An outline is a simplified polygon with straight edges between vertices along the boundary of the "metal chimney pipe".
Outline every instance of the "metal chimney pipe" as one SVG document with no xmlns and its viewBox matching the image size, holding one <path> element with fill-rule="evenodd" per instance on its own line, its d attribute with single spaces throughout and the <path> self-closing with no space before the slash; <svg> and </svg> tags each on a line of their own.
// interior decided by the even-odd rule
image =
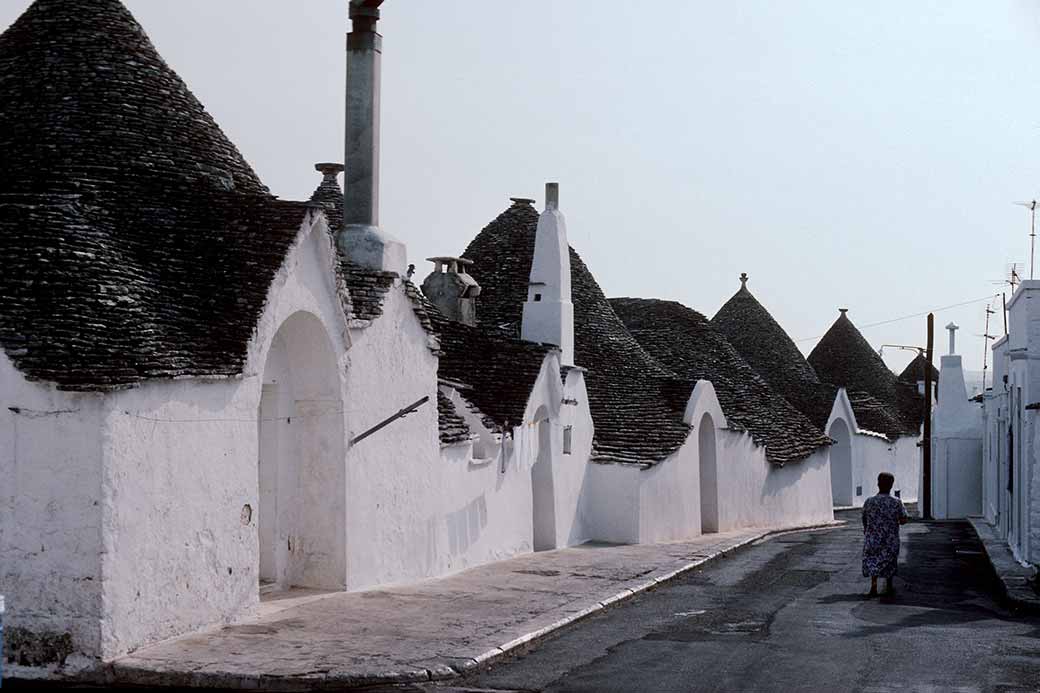
<svg viewBox="0 0 1040 693">
<path fill-rule="evenodd" d="M 347 39 L 346 151 L 345 156 L 346 171 L 344 183 L 344 221 L 342 230 L 337 236 L 337 244 L 348 260 L 355 265 L 376 270 L 392 272 L 404 278 L 407 271 L 407 250 L 404 244 L 379 228 L 380 94 L 382 37 L 375 31 L 383 0 L 350 0 L 350 16 L 353 25 Z"/>
<path fill-rule="evenodd" d="M 349 14 L 353 27 L 347 38 L 348 67 L 347 72 L 346 135 L 345 163 L 346 167 L 344 220 L 346 224 L 378 227 L 379 187 L 380 96 L 382 36 L 376 31 L 382 0 L 351 0 Z"/>
</svg>

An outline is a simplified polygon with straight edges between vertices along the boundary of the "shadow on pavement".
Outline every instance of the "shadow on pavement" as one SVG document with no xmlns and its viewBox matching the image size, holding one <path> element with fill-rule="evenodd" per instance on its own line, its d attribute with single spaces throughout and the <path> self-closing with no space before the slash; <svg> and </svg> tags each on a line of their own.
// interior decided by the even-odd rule
<svg viewBox="0 0 1040 693">
<path fill-rule="evenodd" d="M 949 523 L 915 522 L 918 531 L 906 532 L 894 594 L 870 599 L 864 594 L 831 595 L 820 599 L 820 603 L 864 602 L 852 611 L 855 617 L 869 624 L 841 636 L 847 638 L 860 638 L 918 627 L 968 625 L 986 621 L 1021 621 L 1018 617 L 1003 609 L 990 607 L 988 597 L 998 591 L 996 579 L 977 539 L 967 523 Z M 1040 627 L 1025 637 L 1040 638 Z"/>
</svg>

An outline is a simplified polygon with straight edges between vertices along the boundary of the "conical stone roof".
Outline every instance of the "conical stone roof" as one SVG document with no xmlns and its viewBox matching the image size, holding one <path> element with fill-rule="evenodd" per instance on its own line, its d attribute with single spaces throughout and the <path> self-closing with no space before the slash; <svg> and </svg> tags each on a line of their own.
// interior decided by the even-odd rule
<svg viewBox="0 0 1040 693">
<path fill-rule="evenodd" d="M 160 57 L 145 32 L 119 0 L 38 0 L 0 37 L 0 151 L 4 152 L 6 184 L 68 181 L 105 183 L 128 171 L 151 178 L 182 179 L 245 192 L 267 192 L 255 173 L 176 73 Z"/>
<path fill-rule="evenodd" d="M 188 375 L 230 375 L 239 373 L 270 284 L 307 212 L 302 205 L 275 201 L 246 162 L 179 77 L 164 62 L 130 12 L 117 0 L 37 0 L 0 38 L 0 280 L 0 345 L 27 377 L 53 381 L 68 389 L 101 389 L 124 386 L 148 378 Z"/>
<path fill-rule="evenodd" d="M 847 316 L 847 312 L 843 309 L 839 317 L 809 355 L 808 360 L 820 377 L 828 383 L 854 391 L 862 392 L 889 406 L 896 418 L 902 425 L 895 430 L 880 431 L 892 437 L 903 435 L 917 435 L 923 415 L 923 400 L 918 394 L 915 386 L 904 382 L 900 382 Z"/>
<path fill-rule="evenodd" d="M 911 383 L 924 382 L 926 371 L 930 369 L 931 373 L 932 382 L 937 384 L 939 376 L 939 371 L 934 365 L 928 364 L 927 359 L 920 352 L 905 368 L 899 376 L 899 380 Z"/>
<path fill-rule="evenodd" d="M 781 392 L 820 382 L 818 376 L 798 348 L 783 329 L 747 288 L 746 277 L 742 277 L 742 286 L 719 310 L 712 319 L 712 324 L 738 351 L 756 371 Z"/>
<path fill-rule="evenodd" d="M 765 379 L 773 389 L 807 417 L 816 426 L 822 429 L 826 426 L 840 385 L 845 387 L 858 424 L 862 429 L 893 438 L 911 433 L 911 427 L 903 419 L 903 411 L 897 403 L 907 398 L 908 393 L 891 391 L 883 399 L 869 391 L 831 381 L 815 368 L 811 360 L 807 360 L 784 330 L 747 288 L 747 276 L 742 276 L 742 287 L 718 312 L 710 324 L 719 330 L 757 373 Z"/>
<path fill-rule="evenodd" d="M 742 286 L 720 309 L 712 319 L 711 324 L 765 381 L 821 430 L 825 427 L 837 392 L 836 388 L 822 383 L 799 349 L 784 330 L 747 287 L 747 276 L 742 274 Z"/>
<path fill-rule="evenodd" d="M 595 429 L 593 459 L 602 462 L 655 464 L 675 452 L 687 439 L 690 429 L 682 420 L 690 390 L 688 382 L 659 363 L 629 334 L 581 258 L 571 248 L 572 299 L 575 317 L 575 360 L 577 365 L 587 369 L 586 382 Z M 528 200 L 518 199 L 480 232 L 465 251 L 464 257 L 475 262 L 469 270 L 483 288 L 478 303 L 478 318 L 484 327 L 506 330 L 517 337 L 527 290 L 539 215 Z"/>
<path fill-rule="evenodd" d="M 651 355 L 693 385 L 700 379 L 712 381 L 730 429 L 747 431 L 757 444 L 766 448 L 767 460 L 780 465 L 803 459 L 830 442 L 813 423 L 773 390 L 746 362 L 729 342 L 699 313 L 677 302 L 655 299 L 618 298 L 610 300 L 611 305 L 634 337 Z"/>
</svg>

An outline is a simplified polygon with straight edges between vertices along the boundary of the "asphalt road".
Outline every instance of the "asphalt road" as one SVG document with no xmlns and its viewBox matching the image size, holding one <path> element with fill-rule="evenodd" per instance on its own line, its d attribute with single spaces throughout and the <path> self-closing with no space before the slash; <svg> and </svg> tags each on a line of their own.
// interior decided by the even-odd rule
<svg viewBox="0 0 1040 693">
<path fill-rule="evenodd" d="M 727 691 L 865 691 L 991 692 L 1040 691 L 1040 615 L 1014 615 L 998 604 L 997 588 L 981 546 L 966 523 L 911 523 L 903 528 L 900 569 L 895 597 L 866 598 L 868 583 L 860 574 L 861 533 L 857 514 L 849 513 L 850 525 L 839 529 L 781 535 L 746 547 L 569 628 L 466 679 L 437 684 L 380 688 L 380 693 L 456 693 L 480 691 L 614 692 Z M 23 685 L 18 690 L 44 690 L 50 687 Z"/>
<path fill-rule="evenodd" d="M 868 583 L 860 573 L 861 532 L 857 514 L 847 514 L 850 525 L 836 530 L 782 535 L 753 545 L 577 625 L 464 681 L 410 689 L 444 693 L 450 690 L 482 690 L 574 692 L 672 691 L 1040 691 L 1040 616 L 1014 615 L 1000 605 L 990 567 L 970 527 L 964 523 L 911 523 L 903 528 L 901 560 L 893 598 L 866 598 Z"/>
</svg>

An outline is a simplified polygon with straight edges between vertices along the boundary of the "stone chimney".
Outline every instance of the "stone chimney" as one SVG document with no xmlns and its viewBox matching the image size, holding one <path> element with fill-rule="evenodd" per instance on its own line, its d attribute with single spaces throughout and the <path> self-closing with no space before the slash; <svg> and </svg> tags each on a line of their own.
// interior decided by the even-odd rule
<svg viewBox="0 0 1040 693">
<path fill-rule="evenodd" d="M 338 177 L 344 170 L 344 165 L 337 163 L 317 163 L 314 168 L 324 176 L 321 182 L 312 195 L 310 201 L 321 205 L 324 209 L 329 225 L 329 229 L 334 233 L 340 232 L 343 222 L 343 193 L 338 181 Z"/>
<path fill-rule="evenodd" d="M 574 330 L 573 307 L 571 300 L 571 270 L 565 218 L 559 208 L 559 187 L 557 183 L 546 183 L 546 208 L 539 218 L 529 281 L 528 296 L 523 308 L 521 335 L 524 340 L 557 345 L 561 350 L 561 365 L 574 366 Z"/>
<path fill-rule="evenodd" d="M 435 264 L 435 269 L 423 282 L 421 287 L 424 295 L 449 319 L 472 326 L 476 326 L 476 300 L 482 289 L 473 277 L 467 273 L 466 268 L 474 263 L 470 260 L 455 257 L 443 256 L 427 258 Z"/>
<path fill-rule="evenodd" d="M 367 268 L 395 272 L 403 277 L 407 266 L 406 245 L 379 229 L 380 91 L 382 38 L 376 29 L 383 0 L 350 0 L 350 16 L 353 26 L 347 38 L 346 173 L 344 187 L 344 227 L 337 237 L 338 246 L 351 262 Z"/>
</svg>

